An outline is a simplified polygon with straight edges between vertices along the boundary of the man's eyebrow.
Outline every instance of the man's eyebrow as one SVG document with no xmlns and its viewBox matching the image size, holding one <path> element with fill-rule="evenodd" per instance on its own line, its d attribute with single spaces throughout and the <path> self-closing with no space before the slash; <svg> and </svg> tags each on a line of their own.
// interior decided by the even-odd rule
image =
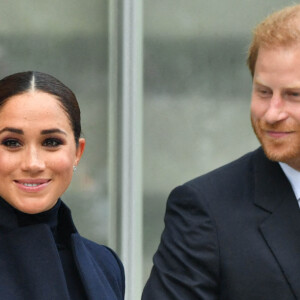
<svg viewBox="0 0 300 300">
<path fill-rule="evenodd" d="M 262 82 L 261 81 L 256 79 L 256 80 L 253 81 L 253 83 L 257 85 L 264 86 L 266 87 L 266 85 Z"/>
<path fill-rule="evenodd" d="M 54 129 L 50 129 L 42 130 L 41 133 L 43 135 L 51 134 L 56 133 L 67 135 L 65 131 L 62 130 L 57 128 L 52 128 Z"/>
<path fill-rule="evenodd" d="M 299 90 L 300 89 L 300 85 L 295 85 L 293 86 L 289 86 L 285 89 L 290 90 Z"/>
<path fill-rule="evenodd" d="M 0 134 L 7 131 L 8 132 L 16 133 L 19 134 L 23 135 L 24 134 L 23 130 L 11 127 L 7 127 L 3 128 L 1 131 L 0 129 Z"/>
</svg>

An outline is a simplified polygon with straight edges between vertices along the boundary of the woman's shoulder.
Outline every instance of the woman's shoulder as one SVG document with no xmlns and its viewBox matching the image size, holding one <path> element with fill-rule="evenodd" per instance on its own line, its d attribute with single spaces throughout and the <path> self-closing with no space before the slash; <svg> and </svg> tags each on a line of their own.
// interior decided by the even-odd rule
<svg viewBox="0 0 300 300">
<path fill-rule="evenodd" d="M 83 237 L 77 233 L 72 235 L 72 238 L 75 243 L 75 248 L 78 247 L 78 241 L 80 240 L 84 247 L 80 248 L 86 253 L 81 252 L 86 259 L 88 256 L 94 266 L 96 266 L 96 269 L 100 269 L 102 274 L 106 277 L 112 288 L 119 293 L 121 297 L 124 297 L 125 287 L 125 277 L 124 268 L 122 263 L 118 256 L 113 250 L 106 246 L 97 243 Z"/>
<path fill-rule="evenodd" d="M 88 239 L 83 237 L 81 237 L 82 241 L 87 248 L 93 256 L 94 259 L 99 259 L 100 262 L 104 264 L 112 267 L 117 264 L 118 268 L 122 268 L 123 270 L 123 266 L 117 254 L 110 248 L 104 245 L 99 244 Z"/>
</svg>

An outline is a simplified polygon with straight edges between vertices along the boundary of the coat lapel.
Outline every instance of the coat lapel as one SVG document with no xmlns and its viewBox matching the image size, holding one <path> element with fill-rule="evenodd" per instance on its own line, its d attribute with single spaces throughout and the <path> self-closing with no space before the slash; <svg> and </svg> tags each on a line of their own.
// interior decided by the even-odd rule
<svg viewBox="0 0 300 300">
<path fill-rule="evenodd" d="M 285 176 L 278 163 L 269 161 L 264 155 L 261 150 L 254 161 L 255 187 L 255 204 L 271 214 L 260 224 L 260 230 L 268 246 L 275 257 L 284 275 L 296 297 L 300 300 L 300 278 L 299 274 L 300 266 L 300 210 L 292 189 L 289 182 Z"/>
<path fill-rule="evenodd" d="M 17 219 L 13 209 L 9 206 L 0 197 L 0 298 L 8 300 L 21 300 L 25 299 L 38 300 L 69 299 L 69 295 L 65 278 L 60 259 L 52 233 L 48 225 L 42 224 L 31 226 L 19 227 Z M 110 261 L 103 261 L 103 257 L 99 254 L 94 256 L 92 250 L 82 241 L 84 240 L 78 233 L 72 221 L 70 210 L 62 203 L 59 212 L 59 226 L 64 229 L 60 232 L 60 237 L 64 240 L 71 238 L 72 250 L 79 274 L 89 300 L 116 300 L 120 298 L 113 289 L 117 284 L 117 280 L 109 273 L 114 264 L 110 264 Z M 102 269 L 103 264 L 108 267 Z"/>
<path fill-rule="evenodd" d="M 106 300 L 113 300 L 117 299 L 114 292 L 111 288 L 110 282 L 109 284 L 107 277 L 94 261 L 88 250 L 84 244 L 81 236 L 77 233 L 72 234 L 72 244 L 74 256 L 77 266 L 80 275 L 87 294 L 89 300 L 99 300 L 97 299 Z"/>
</svg>

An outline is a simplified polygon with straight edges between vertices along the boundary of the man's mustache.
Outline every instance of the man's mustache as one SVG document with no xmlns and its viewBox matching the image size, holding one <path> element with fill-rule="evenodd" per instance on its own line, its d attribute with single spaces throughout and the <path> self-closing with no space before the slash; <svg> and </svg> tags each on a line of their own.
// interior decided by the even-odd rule
<svg viewBox="0 0 300 300">
<path fill-rule="evenodd" d="M 253 122 L 262 130 L 265 131 L 273 131 L 284 132 L 288 132 L 299 131 L 300 129 L 300 123 L 298 126 L 295 124 L 292 125 L 288 124 L 284 124 L 281 122 L 270 124 L 264 121 L 260 120 L 256 121 Z"/>
</svg>

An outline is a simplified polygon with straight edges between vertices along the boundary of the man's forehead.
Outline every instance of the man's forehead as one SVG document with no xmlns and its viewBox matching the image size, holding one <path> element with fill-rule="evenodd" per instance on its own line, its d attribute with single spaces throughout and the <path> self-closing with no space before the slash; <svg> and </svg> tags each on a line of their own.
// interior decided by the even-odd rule
<svg viewBox="0 0 300 300">
<path fill-rule="evenodd" d="M 271 87 L 269 81 L 266 80 L 258 75 L 258 76 L 254 78 L 253 83 L 254 86 Z M 281 88 L 285 90 L 299 90 L 300 88 L 300 80 L 293 82 L 288 82 L 284 85 Z"/>
<path fill-rule="evenodd" d="M 277 72 L 286 71 L 287 69 L 294 70 L 295 65 L 300 65 L 300 43 L 299 43 L 288 46 L 264 47 L 260 47 L 258 53 L 257 59 L 255 65 L 255 69 L 259 68 L 262 72 L 265 68 L 269 73 L 272 69 Z"/>
</svg>

